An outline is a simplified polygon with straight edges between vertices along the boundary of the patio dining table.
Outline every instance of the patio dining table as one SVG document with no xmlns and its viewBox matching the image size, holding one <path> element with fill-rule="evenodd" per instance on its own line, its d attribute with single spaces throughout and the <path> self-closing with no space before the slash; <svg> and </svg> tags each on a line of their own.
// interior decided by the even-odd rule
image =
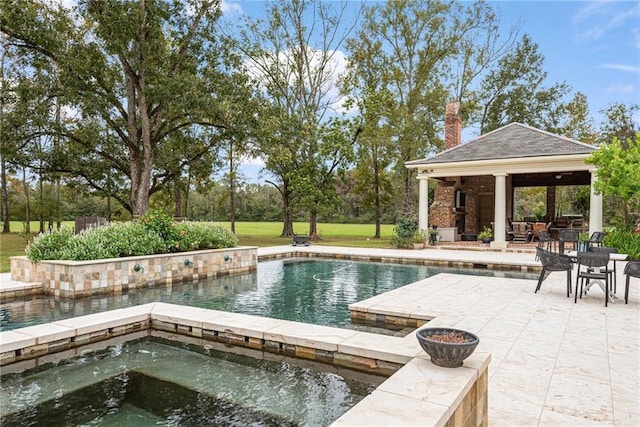
<svg viewBox="0 0 640 427">
<path fill-rule="evenodd" d="M 617 277 L 616 261 L 625 261 L 629 259 L 629 255 L 621 253 L 610 253 L 609 256 L 610 261 L 613 261 L 613 287 L 614 291 L 612 291 L 610 287 L 609 298 L 609 302 L 613 302 L 613 298 L 617 298 L 615 295 L 615 290 L 617 290 L 617 282 L 616 275 Z M 605 287 L 603 283 L 599 280 L 593 280 L 593 282 L 590 282 L 585 291 L 585 293 L 589 290 L 592 285 L 597 284 L 605 293 Z M 572 260 L 577 260 L 578 251 L 568 251 L 567 254 Z"/>
</svg>

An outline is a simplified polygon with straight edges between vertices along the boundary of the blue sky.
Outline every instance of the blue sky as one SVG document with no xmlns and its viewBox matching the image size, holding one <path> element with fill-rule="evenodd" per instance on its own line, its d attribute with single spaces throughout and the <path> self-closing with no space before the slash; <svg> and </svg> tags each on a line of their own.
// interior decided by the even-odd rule
<svg viewBox="0 0 640 427">
<path fill-rule="evenodd" d="M 528 33 L 546 59 L 544 69 L 548 72 L 547 84 L 564 81 L 576 91 L 585 93 L 597 126 L 602 118 L 597 112 L 615 102 L 640 103 L 640 1 L 540 1 L 488 1 L 500 17 L 502 30 L 506 33 L 509 28 L 521 22 L 520 34 Z M 265 2 L 254 0 L 235 1 L 225 0 L 226 15 L 245 14 L 252 17 L 261 17 Z M 359 5 L 360 1 L 353 1 L 354 8 Z"/>
<path fill-rule="evenodd" d="M 636 1 L 506 1 L 487 1 L 495 10 L 500 18 L 502 31 L 507 32 L 511 26 L 521 23 L 520 35 L 529 34 L 534 42 L 538 44 L 540 53 L 545 57 L 544 68 L 547 73 L 547 85 L 564 81 L 571 87 L 574 93 L 580 91 L 586 95 L 595 126 L 600 127 L 603 117 L 599 112 L 614 103 L 640 104 L 640 2 Z M 265 2 L 256 0 L 246 0 L 242 1 L 224 0 L 225 15 L 230 18 L 239 13 L 252 17 L 261 17 Z M 254 181 L 261 181 L 256 179 L 260 166 L 258 162 L 242 167 L 245 176 Z M 467 141 L 477 135 L 476 129 L 466 129 L 462 138 Z M 636 114 L 635 121 L 640 123 L 640 114 Z M 354 9 L 361 2 L 353 1 Z"/>
<path fill-rule="evenodd" d="M 640 104 L 640 1 L 603 1 L 591 2 L 569 1 L 501 1 L 488 3 L 497 8 L 504 24 L 512 26 L 520 17 L 523 21 L 521 32 L 530 34 L 533 41 L 539 45 L 539 50 L 545 57 L 545 66 L 549 82 L 566 81 L 574 90 L 585 93 L 597 126 L 602 118 L 597 112 L 616 102 Z"/>
</svg>

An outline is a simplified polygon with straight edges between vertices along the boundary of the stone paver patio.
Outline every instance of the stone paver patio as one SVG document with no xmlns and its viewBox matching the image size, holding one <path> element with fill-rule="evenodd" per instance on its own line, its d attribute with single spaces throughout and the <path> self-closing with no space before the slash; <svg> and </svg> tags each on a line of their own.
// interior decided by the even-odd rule
<svg viewBox="0 0 640 427">
<path fill-rule="evenodd" d="M 629 305 L 619 298 L 605 309 L 603 293 L 597 286 L 575 304 L 573 298 L 566 298 L 566 273 L 560 272 L 551 274 L 543 283 L 540 292 L 534 293 L 537 281 L 531 280 L 441 274 L 352 305 L 352 307 L 390 314 L 420 314 L 434 317 L 429 325 L 462 328 L 477 334 L 481 338 L 478 350 L 490 352 L 492 357 L 489 369 L 489 423 L 493 426 L 558 426 L 595 426 L 599 425 L 640 426 L 640 283 L 632 278 Z M 311 246 L 307 248 L 262 248 L 258 256 L 291 250 L 354 256 L 359 255 L 433 259 L 438 260 L 539 266 L 534 253 L 427 249 L 415 251 Z M 618 262 L 618 296 L 624 296 L 624 262 Z M 405 338 L 415 340 L 411 334 Z"/>
</svg>

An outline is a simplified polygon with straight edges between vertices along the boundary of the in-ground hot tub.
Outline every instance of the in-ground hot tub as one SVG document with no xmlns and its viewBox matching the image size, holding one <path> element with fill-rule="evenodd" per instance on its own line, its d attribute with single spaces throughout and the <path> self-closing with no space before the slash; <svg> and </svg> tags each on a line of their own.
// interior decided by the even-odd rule
<svg viewBox="0 0 640 427">
<path fill-rule="evenodd" d="M 374 390 L 386 378 L 314 362 L 285 357 L 267 357 L 259 351 L 226 347 L 219 343 L 209 343 L 205 347 L 168 340 L 168 333 L 154 332 L 155 337 L 146 337 L 124 342 L 99 350 L 89 348 L 81 351 L 79 356 L 48 363 L 20 372 L 3 374 L 0 389 L 0 425 L 111 425 L 118 424 L 147 425 L 151 424 L 174 425 L 270 425 L 285 426 L 308 425 L 328 425 Z"/>
</svg>

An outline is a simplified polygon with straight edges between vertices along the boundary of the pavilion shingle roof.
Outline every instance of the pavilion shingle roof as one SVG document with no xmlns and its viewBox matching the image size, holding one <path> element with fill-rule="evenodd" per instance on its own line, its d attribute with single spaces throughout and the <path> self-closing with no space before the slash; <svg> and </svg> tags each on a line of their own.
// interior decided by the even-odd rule
<svg viewBox="0 0 640 427">
<path fill-rule="evenodd" d="M 589 154 L 597 149 L 593 146 L 568 138 L 537 129 L 520 123 L 512 123 L 465 143 L 440 153 L 430 158 L 408 162 L 408 164 L 418 165 L 427 164 L 460 162 L 483 160 L 564 155 L 581 154 Z"/>
</svg>

